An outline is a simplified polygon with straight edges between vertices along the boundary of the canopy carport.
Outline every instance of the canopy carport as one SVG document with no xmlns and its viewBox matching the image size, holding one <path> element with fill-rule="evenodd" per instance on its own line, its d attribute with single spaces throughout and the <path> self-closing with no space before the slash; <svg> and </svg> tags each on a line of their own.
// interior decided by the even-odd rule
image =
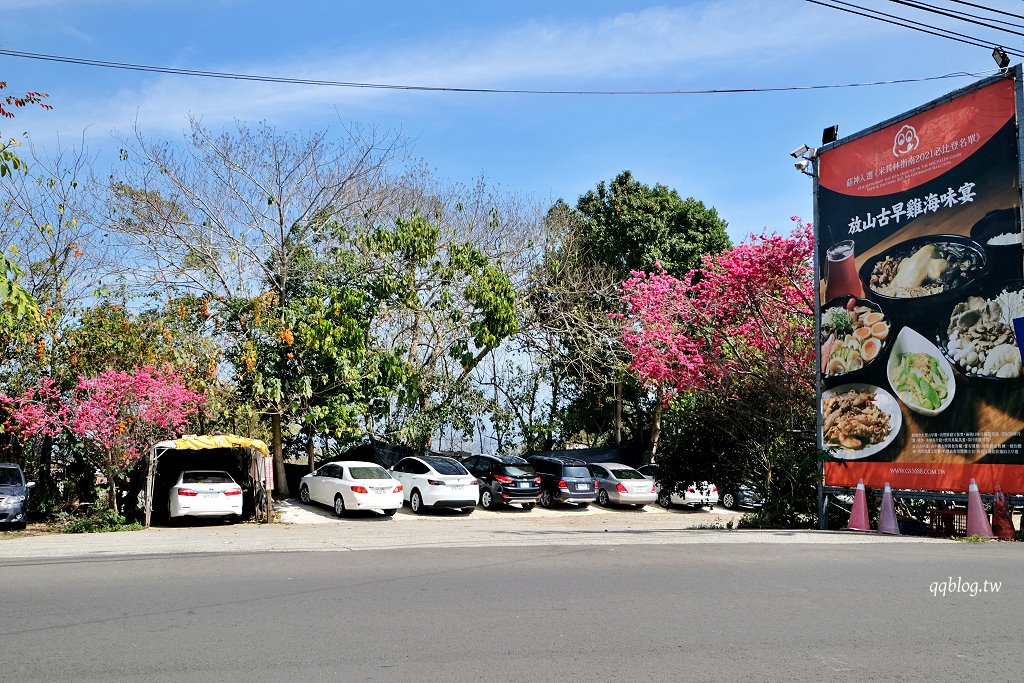
<svg viewBox="0 0 1024 683">
<path fill-rule="evenodd" d="M 218 435 L 186 435 L 179 439 L 158 442 L 152 446 L 141 466 L 146 472 L 144 492 L 140 502 L 145 511 L 145 527 L 150 526 L 154 509 L 155 495 L 170 485 L 180 472 L 189 469 L 223 469 L 236 478 L 248 498 L 249 509 L 257 519 L 268 521 L 272 518 L 272 501 L 269 493 L 273 487 L 273 462 L 266 442 L 251 438 L 224 434 Z"/>
</svg>

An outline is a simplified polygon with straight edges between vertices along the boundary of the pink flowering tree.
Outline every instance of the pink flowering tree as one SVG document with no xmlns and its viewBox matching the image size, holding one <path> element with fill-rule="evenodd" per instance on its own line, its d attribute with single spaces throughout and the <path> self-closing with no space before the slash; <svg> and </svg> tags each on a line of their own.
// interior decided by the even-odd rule
<svg viewBox="0 0 1024 683">
<path fill-rule="evenodd" d="M 107 477 L 110 509 L 116 509 L 116 482 L 124 478 L 152 444 L 161 440 L 180 436 L 182 430 L 205 402 L 202 395 L 187 388 L 182 379 L 167 367 L 161 368 L 149 365 L 135 368 L 131 372 L 108 370 L 93 377 L 80 378 L 75 390 L 73 412 L 70 422 L 71 431 L 86 443 L 96 456 L 96 465 Z"/>
<path fill-rule="evenodd" d="M 69 424 L 71 413 L 71 408 L 57 383 L 49 377 L 42 377 L 35 385 L 31 386 L 20 396 L 12 397 L 0 394 L 0 403 L 4 408 L 7 419 L 4 428 L 24 440 L 40 437 L 54 438 L 61 434 Z"/>
<path fill-rule="evenodd" d="M 702 266 L 679 280 L 660 269 L 653 273 L 634 272 L 621 286 L 625 312 L 617 315 L 623 323 L 622 338 L 632 358 L 630 369 L 655 393 L 657 401 L 651 441 L 655 451 L 661 428 L 661 411 L 676 393 L 703 390 L 733 397 L 754 386 L 781 400 L 808 396 L 813 389 L 813 277 L 811 264 L 813 245 L 811 227 L 794 216 L 797 226 L 789 236 L 762 233 L 727 251 L 705 257 Z"/>
</svg>

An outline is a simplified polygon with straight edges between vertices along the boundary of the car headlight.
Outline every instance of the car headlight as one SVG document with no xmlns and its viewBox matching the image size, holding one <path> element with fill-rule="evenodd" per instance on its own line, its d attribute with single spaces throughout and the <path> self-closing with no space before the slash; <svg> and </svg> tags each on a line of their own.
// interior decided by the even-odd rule
<svg viewBox="0 0 1024 683">
<path fill-rule="evenodd" d="M 26 499 L 25 495 L 18 494 L 14 495 L 7 496 L 2 500 L 0 500 L 0 506 L 5 507 L 11 507 L 22 502 Z"/>
</svg>

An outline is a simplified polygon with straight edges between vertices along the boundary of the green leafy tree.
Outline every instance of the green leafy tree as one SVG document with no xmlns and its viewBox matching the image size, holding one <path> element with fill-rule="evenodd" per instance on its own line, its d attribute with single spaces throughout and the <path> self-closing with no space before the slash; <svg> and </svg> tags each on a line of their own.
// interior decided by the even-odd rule
<svg viewBox="0 0 1024 683">
<path fill-rule="evenodd" d="M 628 170 L 579 197 L 574 208 L 559 200 L 548 213 L 549 239 L 542 265 L 535 271 L 534 286 L 530 294 L 533 343 L 546 347 L 540 354 L 550 362 L 552 405 L 558 405 L 560 418 L 561 441 L 601 445 L 609 443 L 651 447 L 648 438 L 656 410 L 655 402 L 625 369 L 630 360 L 608 315 L 621 310 L 617 286 L 635 270 L 653 270 L 659 262 L 667 271 L 681 275 L 700 265 L 702 255 L 718 252 L 730 246 L 725 223 L 712 208 L 693 198 L 682 198 L 677 191 L 660 184 L 649 186 L 637 181 Z"/>
<path fill-rule="evenodd" d="M 404 349 L 405 377 L 394 399 L 394 410 L 389 412 L 394 434 L 401 440 L 418 447 L 430 446 L 433 434 L 444 425 L 453 425 L 466 432 L 472 426 L 471 413 L 483 400 L 470 381 L 474 369 L 518 329 L 517 296 L 509 275 L 480 249 L 418 213 L 407 219 L 398 218 L 392 226 L 378 226 L 366 232 L 361 242 L 365 262 L 377 264 L 369 280 L 369 290 L 380 307 L 373 323 L 379 349 Z"/>
<path fill-rule="evenodd" d="M 326 131 L 307 135 L 286 135 L 265 124 L 253 127 L 239 123 L 234 130 L 214 133 L 193 119 L 190 133 L 179 148 L 139 137 L 124 150 L 125 170 L 111 183 L 110 227 L 129 238 L 147 266 L 136 273 L 136 277 L 167 289 L 217 297 L 235 309 L 260 299 L 265 290 L 275 295 L 262 314 L 273 317 L 281 333 L 294 334 L 287 316 L 309 252 L 317 256 L 340 245 L 330 239 L 342 225 L 347 231 L 385 202 L 385 170 L 402 149 L 400 138 L 350 126 L 345 137 L 330 137 Z M 275 489 L 280 496 L 289 494 L 284 474 L 282 428 L 291 400 L 270 364 L 284 364 L 288 351 L 283 358 L 257 358 L 269 382 L 249 384 L 260 393 L 248 397 L 269 420 L 275 465 Z"/>
</svg>

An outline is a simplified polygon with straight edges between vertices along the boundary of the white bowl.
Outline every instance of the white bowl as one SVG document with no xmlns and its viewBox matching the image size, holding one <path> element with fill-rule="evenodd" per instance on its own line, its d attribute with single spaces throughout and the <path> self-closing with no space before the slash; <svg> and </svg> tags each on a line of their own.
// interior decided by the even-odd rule
<svg viewBox="0 0 1024 683">
<path fill-rule="evenodd" d="M 887 365 L 887 376 L 894 395 L 911 410 L 926 416 L 936 416 L 945 410 L 951 403 L 954 397 L 956 386 L 955 379 L 951 365 L 938 348 L 922 335 L 907 326 L 900 331 L 891 349 Z M 947 394 L 941 405 L 936 409 L 930 409 L 904 400 L 894 386 L 894 377 L 898 364 L 898 356 L 904 353 L 923 353 L 935 358 L 946 378 L 946 386 Z"/>
</svg>

